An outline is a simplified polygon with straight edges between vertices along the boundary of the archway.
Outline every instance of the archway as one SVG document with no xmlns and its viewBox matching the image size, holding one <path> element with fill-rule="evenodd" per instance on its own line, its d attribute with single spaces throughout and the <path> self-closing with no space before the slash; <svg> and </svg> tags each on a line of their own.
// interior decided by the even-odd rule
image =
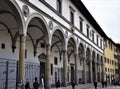
<svg viewBox="0 0 120 89">
<path fill-rule="evenodd" d="M 76 48 L 76 43 L 74 38 L 72 37 L 70 37 L 68 41 L 67 48 L 68 62 L 68 66 L 69 64 L 68 69 L 68 73 L 67 71 L 68 78 L 67 79 L 69 83 L 73 81 L 75 81 L 75 62 Z"/>
<path fill-rule="evenodd" d="M 13 3 L 12 3 L 8 0 L 0 0 L 0 43 L 1 47 L 0 51 L 1 49 L 0 56 L 0 72 L 2 73 L 0 77 L 0 81 L 1 81 L 0 85 L 0 89 L 7 89 L 14 88 L 16 87 L 17 77 L 18 72 L 17 71 L 18 65 L 17 65 L 19 57 L 19 39 L 16 38 L 18 38 L 20 34 L 19 33 L 20 29 L 22 29 L 22 32 L 24 28 L 23 25 L 24 24 L 22 20 L 23 17 L 20 16 L 20 10 L 15 7 L 19 7 L 18 6 L 14 6 Z M 15 46 L 15 42 L 17 39 L 17 41 Z M 16 48 L 16 53 L 15 51 Z"/>
<path fill-rule="evenodd" d="M 84 79 L 83 81 L 83 63 L 85 52 L 84 48 L 82 43 L 81 42 L 78 48 L 78 53 L 79 61 L 78 65 L 79 63 L 78 67 L 79 65 L 78 72 L 79 83 L 83 83 Z"/>
<path fill-rule="evenodd" d="M 41 83 L 41 78 L 44 77 L 44 82 L 46 83 L 45 79 L 46 75 L 45 76 L 46 70 L 46 55 L 47 55 L 46 53 L 47 49 L 46 51 L 46 46 L 49 42 L 49 34 L 48 29 L 46 23 L 44 19 L 40 14 L 36 13 L 33 14 L 29 17 L 28 18 L 26 28 L 27 26 L 26 39 L 26 56 L 25 54 L 26 62 L 26 70 L 25 77 L 27 81 L 31 81 L 30 82 L 31 87 L 34 80 L 34 79 L 36 76 Z"/>
<path fill-rule="evenodd" d="M 52 63 L 51 64 L 52 67 L 51 68 L 52 72 L 51 70 L 52 83 L 51 81 L 52 86 L 55 86 L 56 83 L 59 79 L 62 86 L 65 84 L 63 84 L 64 82 L 63 64 L 64 60 L 63 62 L 63 52 L 65 49 L 65 39 L 63 31 L 60 27 L 56 27 L 54 31 L 53 31 L 51 43 L 51 57 L 53 58 L 50 60 L 54 62 Z"/>
</svg>

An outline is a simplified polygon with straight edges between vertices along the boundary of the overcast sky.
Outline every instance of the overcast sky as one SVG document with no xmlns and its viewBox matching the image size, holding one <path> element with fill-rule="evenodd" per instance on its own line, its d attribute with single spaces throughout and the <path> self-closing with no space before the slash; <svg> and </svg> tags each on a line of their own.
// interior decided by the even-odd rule
<svg viewBox="0 0 120 89">
<path fill-rule="evenodd" d="M 111 38 L 114 42 L 119 43 L 120 43 L 120 0 L 82 0 L 82 1 L 89 11 L 94 18 L 106 34 L 109 38 Z"/>
</svg>

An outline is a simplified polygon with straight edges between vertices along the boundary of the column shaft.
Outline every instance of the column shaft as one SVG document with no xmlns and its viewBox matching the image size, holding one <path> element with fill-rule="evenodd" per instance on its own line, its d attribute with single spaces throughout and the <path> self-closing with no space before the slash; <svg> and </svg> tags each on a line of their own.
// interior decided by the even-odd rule
<svg viewBox="0 0 120 89">
<path fill-rule="evenodd" d="M 86 61 L 84 57 L 83 62 L 83 82 L 86 83 Z"/>
<path fill-rule="evenodd" d="M 20 38 L 20 44 L 19 57 L 19 82 L 23 81 L 24 84 L 25 80 L 25 43 L 26 39 L 24 35 L 21 35 Z"/>
<path fill-rule="evenodd" d="M 95 62 L 95 81 L 99 80 L 97 78 L 97 62 Z"/>
<path fill-rule="evenodd" d="M 45 74 L 45 89 L 50 89 L 50 74 L 51 76 L 50 72 L 51 74 L 50 70 L 51 72 L 50 61 L 50 45 L 48 43 L 46 46 L 46 57 L 47 55 L 46 61 Z"/>
<path fill-rule="evenodd" d="M 102 74 L 101 67 L 101 63 L 100 65 L 100 83 L 102 80 Z"/>
<path fill-rule="evenodd" d="M 64 86 L 67 86 L 67 54 L 66 49 L 63 53 L 63 70 L 64 82 Z"/>
<path fill-rule="evenodd" d="M 93 76 L 91 75 L 93 75 L 92 71 L 93 73 L 92 68 L 92 60 L 90 60 L 90 81 L 92 84 L 93 80 Z"/>
<path fill-rule="evenodd" d="M 78 62 L 77 64 L 78 60 L 77 62 L 78 58 L 78 55 L 75 55 L 75 83 L 78 84 Z"/>
</svg>

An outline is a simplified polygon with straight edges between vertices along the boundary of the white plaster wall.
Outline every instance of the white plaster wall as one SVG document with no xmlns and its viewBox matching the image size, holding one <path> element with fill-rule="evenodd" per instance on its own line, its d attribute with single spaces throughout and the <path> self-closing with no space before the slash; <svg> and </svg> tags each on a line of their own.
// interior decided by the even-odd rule
<svg viewBox="0 0 120 89">
<path fill-rule="evenodd" d="M 7 30 L 5 31 L 1 31 L 0 34 L 0 46 L 3 42 L 4 45 L 5 43 L 5 49 L 3 49 L 0 47 L 0 58 L 10 59 L 14 59 L 14 60 L 18 59 L 19 53 L 18 48 L 19 50 L 19 44 L 17 47 L 15 53 L 12 53 L 12 49 L 11 46 L 12 44 L 10 35 Z"/>
</svg>

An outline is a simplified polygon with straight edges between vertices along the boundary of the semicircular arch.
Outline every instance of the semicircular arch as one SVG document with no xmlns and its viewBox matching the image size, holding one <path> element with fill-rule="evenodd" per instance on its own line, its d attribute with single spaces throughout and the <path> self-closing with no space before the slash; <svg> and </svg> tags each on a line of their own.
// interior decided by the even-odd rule
<svg viewBox="0 0 120 89">
<path fill-rule="evenodd" d="M 59 26 L 56 26 L 53 30 L 51 34 L 51 42 L 50 42 L 52 45 L 52 37 L 53 37 L 55 32 L 58 31 L 59 34 L 61 38 L 60 40 L 61 40 L 63 46 L 62 46 L 64 50 L 65 48 L 66 42 L 64 33 L 63 29 Z"/>
<path fill-rule="evenodd" d="M 15 14 L 17 19 L 16 18 L 18 25 L 19 35 L 25 35 L 25 20 L 21 10 L 18 4 L 16 4 L 18 3 L 13 0 L 9 1 L 12 3 L 10 3 L 6 0 L 6 1 L 11 8 L 14 13 Z"/>
<path fill-rule="evenodd" d="M 70 35 L 67 40 L 66 45 L 67 50 L 68 50 L 67 46 L 68 46 L 70 40 L 73 42 L 71 46 L 76 50 L 73 51 L 77 52 L 77 43 L 74 36 Z"/>
<path fill-rule="evenodd" d="M 46 44 L 50 44 L 50 33 L 47 23 L 43 17 L 44 16 L 42 16 L 38 13 L 35 13 L 31 14 L 28 18 L 26 22 L 26 26 L 25 29 L 26 29 L 25 33 L 27 36 L 27 30 L 28 26 L 32 19 L 37 18 L 41 21 L 40 22 L 42 25 L 45 32 L 45 36 Z"/>
</svg>

